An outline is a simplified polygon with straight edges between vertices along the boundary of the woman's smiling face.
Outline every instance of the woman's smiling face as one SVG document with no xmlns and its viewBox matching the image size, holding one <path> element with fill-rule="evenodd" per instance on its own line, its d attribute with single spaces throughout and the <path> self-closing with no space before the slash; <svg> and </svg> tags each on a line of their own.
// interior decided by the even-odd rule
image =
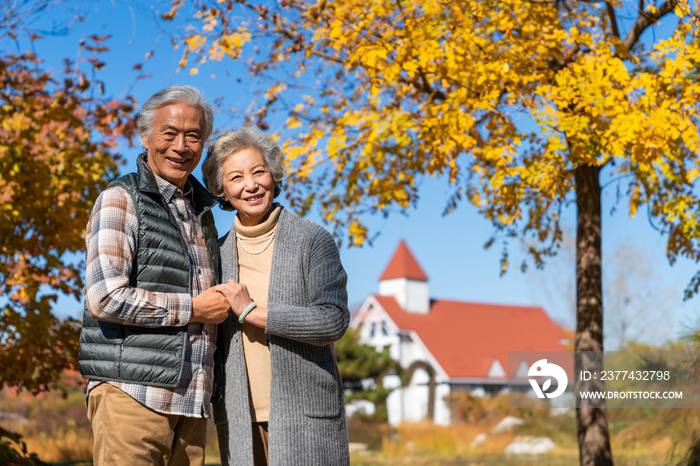
<svg viewBox="0 0 700 466">
<path fill-rule="evenodd" d="M 260 224 L 270 211 L 273 203 L 275 187 L 275 182 L 262 153 L 254 148 L 246 148 L 228 156 L 222 165 L 224 199 L 230 203 L 237 212 L 242 225 L 247 226 L 252 226 Z"/>
</svg>

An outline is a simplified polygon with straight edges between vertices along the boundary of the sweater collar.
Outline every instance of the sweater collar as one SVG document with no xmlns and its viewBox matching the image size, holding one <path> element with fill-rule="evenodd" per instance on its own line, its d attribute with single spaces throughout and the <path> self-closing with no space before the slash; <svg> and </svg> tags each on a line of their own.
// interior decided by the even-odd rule
<svg viewBox="0 0 700 466">
<path fill-rule="evenodd" d="M 238 215 L 235 216 L 234 221 L 234 225 L 236 233 L 243 237 L 253 238 L 264 234 L 272 230 L 277 224 L 283 207 L 278 203 L 274 203 L 271 211 L 265 220 L 260 224 L 252 226 L 243 226 L 241 223 Z"/>
</svg>

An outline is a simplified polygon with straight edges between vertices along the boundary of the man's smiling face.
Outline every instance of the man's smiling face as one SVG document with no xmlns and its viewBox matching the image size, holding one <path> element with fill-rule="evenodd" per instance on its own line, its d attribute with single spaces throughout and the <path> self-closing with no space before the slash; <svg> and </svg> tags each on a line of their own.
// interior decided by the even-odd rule
<svg viewBox="0 0 700 466">
<path fill-rule="evenodd" d="M 145 139 L 149 166 L 154 173 L 179 188 L 183 189 L 187 179 L 197 165 L 201 157 L 204 145 L 202 138 L 204 118 L 200 110 L 196 108 L 183 103 L 179 103 L 157 108 L 154 114 L 150 135 Z"/>
</svg>

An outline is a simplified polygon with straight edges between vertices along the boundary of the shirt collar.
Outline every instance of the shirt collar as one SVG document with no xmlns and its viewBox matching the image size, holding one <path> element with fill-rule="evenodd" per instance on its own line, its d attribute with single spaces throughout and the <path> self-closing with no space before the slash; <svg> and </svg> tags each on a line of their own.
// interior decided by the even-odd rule
<svg viewBox="0 0 700 466">
<path fill-rule="evenodd" d="M 184 192 L 168 181 L 154 174 L 158 188 L 162 196 L 166 203 L 170 203 L 173 197 L 180 198 L 182 197 L 187 198 L 192 201 L 193 188 L 188 178 L 184 187 Z"/>
</svg>

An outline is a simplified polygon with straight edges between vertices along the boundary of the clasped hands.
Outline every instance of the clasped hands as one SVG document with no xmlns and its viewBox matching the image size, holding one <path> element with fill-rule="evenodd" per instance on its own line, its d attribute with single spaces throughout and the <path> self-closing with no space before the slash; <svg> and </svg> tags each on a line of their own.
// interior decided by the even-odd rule
<svg viewBox="0 0 700 466">
<path fill-rule="evenodd" d="M 191 322 L 198 322 L 208 324 L 217 324 L 222 322 L 229 316 L 229 311 L 233 311 L 236 317 L 240 317 L 241 313 L 245 310 L 247 306 L 253 302 L 250 296 L 246 285 L 238 283 L 230 279 L 227 283 L 217 285 L 206 290 L 192 299 L 193 303 L 193 310 Z M 245 321 L 262 328 L 265 328 L 267 314 L 267 309 L 256 307 L 246 316 Z"/>
</svg>

